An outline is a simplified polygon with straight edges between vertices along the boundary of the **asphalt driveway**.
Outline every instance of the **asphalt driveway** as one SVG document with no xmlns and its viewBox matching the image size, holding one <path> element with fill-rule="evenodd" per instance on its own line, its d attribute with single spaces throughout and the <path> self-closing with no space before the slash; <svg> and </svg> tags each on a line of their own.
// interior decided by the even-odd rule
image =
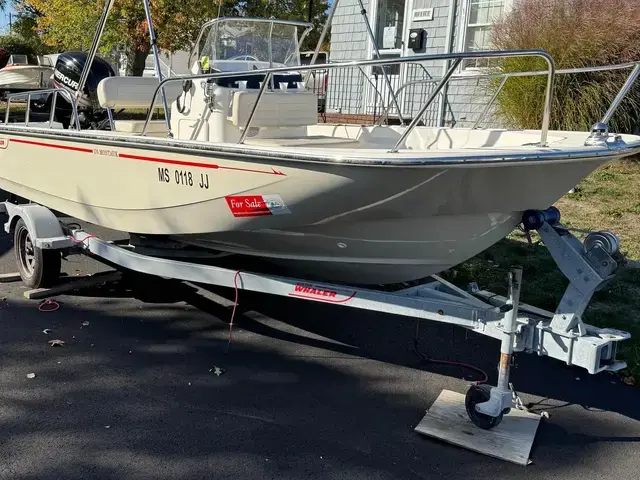
<svg viewBox="0 0 640 480">
<path fill-rule="evenodd" d="M 454 367 L 424 363 L 411 349 L 416 323 L 404 318 L 242 292 L 230 350 L 228 344 L 229 308 L 182 284 L 139 279 L 132 284 L 98 288 L 56 297 L 61 309 L 48 313 L 38 312 L 38 301 L 24 300 L 22 283 L 0 284 L 0 432 L 0 479 L 189 479 L 193 478 L 276 479 L 326 478 L 331 479 L 483 478 L 518 479 L 637 479 L 640 468 L 640 389 L 621 384 L 610 374 L 592 376 L 554 360 L 520 354 L 512 378 L 524 401 L 551 415 L 541 423 L 529 467 L 519 467 L 418 435 L 413 429 L 443 388 L 464 393 L 474 374 Z M 425 323 L 421 324 L 419 348 L 431 357 L 462 361 L 484 368 L 495 384 L 498 343 L 454 327 Z M 91 259 L 72 257 L 63 266 L 70 276 L 105 268 Z M 0 235 L 0 273 L 16 271 L 9 238 Z M 67 342 L 62 348 L 47 345 L 51 338 Z"/>
</svg>

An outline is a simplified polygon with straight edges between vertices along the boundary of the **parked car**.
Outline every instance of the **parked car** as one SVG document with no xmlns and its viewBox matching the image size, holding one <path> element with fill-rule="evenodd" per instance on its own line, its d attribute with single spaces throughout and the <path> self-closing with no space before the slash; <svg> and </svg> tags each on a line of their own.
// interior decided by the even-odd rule
<svg viewBox="0 0 640 480">
<path fill-rule="evenodd" d="M 307 87 L 317 95 L 318 99 L 318 113 L 325 113 L 326 102 L 326 98 L 328 83 L 328 70 L 324 69 L 317 70 L 312 70 L 306 82 Z M 311 65 L 311 61 L 314 53 L 313 51 L 300 52 L 300 60 L 302 65 Z M 329 63 L 329 53 L 324 51 L 320 51 L 313 65 Z"/>
</svg>

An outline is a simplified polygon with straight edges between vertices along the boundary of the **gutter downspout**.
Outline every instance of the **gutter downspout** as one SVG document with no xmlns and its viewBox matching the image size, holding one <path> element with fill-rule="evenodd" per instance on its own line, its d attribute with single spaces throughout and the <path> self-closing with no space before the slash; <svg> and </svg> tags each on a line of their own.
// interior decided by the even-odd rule
<svg viewBox="0 0 640 480">
<path fill-rule="evenodd" d="M 451 0 L 448 17 L 448 23 L 447 27 L 445 49 L 444 53 L 447 54 L 452 52 L 452 46 L 454 39 L 454 29 L 458 0 Z M 446 98 L 448 93 L 449 83 L 448 81 L 443 89 L 439 98 L 438 109 L 439 107 L 439 126 L 443 128 L 445 124 L 446 108 Z M 444 76 L 450 67 L 450 60 L 443 61 L 442 76 Z"/>
</svg>

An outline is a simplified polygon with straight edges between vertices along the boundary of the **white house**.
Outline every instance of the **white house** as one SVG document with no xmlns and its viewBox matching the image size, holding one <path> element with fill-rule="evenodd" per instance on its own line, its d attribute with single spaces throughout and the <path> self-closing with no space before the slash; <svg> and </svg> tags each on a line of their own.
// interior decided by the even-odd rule
<svg viewBox="0 0 640 480">
<path fill-rule="evenodd" d="M 382 57 L 387 58 L 491 49 L 490 36 L 493 22 L 509 9 L 513 0 L 339 0 L 331 25 L 331 43 L 330 54 L 332 63 L 375 58 L 375 50 L 361 12 L 363 5 L 369 20 L 375 43 Z M 388 87 L 379 67 L 367 67 L 360 71 L 354 68 L 334 70 L 330 72 L 326 111 L 341 116 L 344 122 L 350 116 L 379 116 L 391 102 Z M 478 118 L 492 93 L 485 80 L 469 80 L 468 75 L 486 71 L 486 61 L 463 61 L 443 95 L 437 97 L 425 117 L 428 123 L 434 125 L 458 124 L 462 126 L 472 124 Z M 395 91 L 405 84 L 398 97 L 403 116 L 410 118 L 419 110 L 436 85 L 427 78 L 441 78 L 447 70 L 447 62 L 440 60 L 425 63 L 389 66 L 391 88 Z M 410 37 L 412 33 L 417 41 L 411 44 Z M 491 112 L 486 119 L 492 121 Z"/>
</svg>

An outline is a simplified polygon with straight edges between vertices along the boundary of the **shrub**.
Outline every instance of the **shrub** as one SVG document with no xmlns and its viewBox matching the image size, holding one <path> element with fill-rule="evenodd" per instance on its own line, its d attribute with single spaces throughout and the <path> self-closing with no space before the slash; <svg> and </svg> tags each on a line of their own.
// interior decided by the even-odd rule
<svg viewBox="0 0 640 480">
<path fill-rule="evenodd" d="M 495 25 L 492 36 L 496 49 L 545 49 L 552 55 L 558 69 L 608 65 L 640 60 L 640 9 L 636 0 L 520 0 L 515 0 L 512 10 Z M 630 69 L 614 71 L 556 75 L 551 122 L 551 129 L 588 131 L 592 124 L 600 120 L 630 73 Z M 517 128 L 540 128 L 546 82 L 546 76 L 512 78 L 508 80 L 497 102 L 497 114 L 504 124 Z M 637 130 L 640 116 L 640 85 L 637 81 L 608 124 L 612 131 L 633 133 Z M 541 58 L 506 58 L 500 62 L 499 71 L 506 72 L 546 70 L 546 63 Z"/>
</svg>

